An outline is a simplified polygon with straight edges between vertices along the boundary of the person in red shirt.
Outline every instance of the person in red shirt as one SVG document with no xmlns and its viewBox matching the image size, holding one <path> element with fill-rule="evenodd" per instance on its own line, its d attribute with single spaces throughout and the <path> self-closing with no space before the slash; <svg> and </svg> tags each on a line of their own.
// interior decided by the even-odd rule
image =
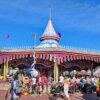
<svg viewBox="0 0 100 100">
<path fill-rule="evenodd" d="M 44 90 L 44 88 L 47 83 L 47 77 L 43 75 L 41 77 L 42 86 L 42 90 Z"/>
</svg>

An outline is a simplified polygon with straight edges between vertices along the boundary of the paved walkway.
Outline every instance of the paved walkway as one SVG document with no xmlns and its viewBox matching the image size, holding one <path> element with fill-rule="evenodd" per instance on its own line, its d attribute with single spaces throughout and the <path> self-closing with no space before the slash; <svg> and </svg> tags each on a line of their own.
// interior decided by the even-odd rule
<svg viewBox="0 0 100 100">
<path fill-rule="evenodd" d="M 71 94 L 70 97 L 71 100 L 98 100 L 98 99 L 95 93 L 93 94 L 89 94 L 91 93 L 86 94 L 74 93 L 76 94 Z M 22 96 L 21 99 L 22 100 L 54 100 L 50 95 L 44 94 L 43 96 L 39 96 L 35 97 L 29 96 L 31 95 L 24 97 L 26 96 Z M 58 98 L 55 100 L 65 100 L 62 98 Z"/>
<path fill-rule="evenodd" d="M 71 94 L 70 97 L 71 100 L 98 100 L 97 96 L 95 95 L 97 94 L 89 94 L 91 93 L 86 94 L 74 93 L 76 94 Z M 22 100 L 54 100 L 52 97 L 46 94 L 42 95 L 44 96 L 39 96 L 35 97 L 29 96 L 31 95 L 24 97 L 26 96 L 22 96 L 21 99 Z M 55 100 L 65 100 L 62 98 L 58 98 Z"/>
<path fill-rule="evenodd" d="M 91 94 L 90 93 L 86 94 L 77 93 L 73 94 L 70 94 L 70 99 L 73 100 L 98 100 L 98 99 L 95 93 Z M 19 99 L 22 100 L 54 100 L 50 95 L 44 94 L 41 96 L 34 97 L 30 95 L 26 96 L 23 96 Z M 6 91 L 4 90 L 0 90 L 0 100 L 5 100 Z M 55 100 L 65 100 L 62 98 L 58 98 Z"/>
</svg>

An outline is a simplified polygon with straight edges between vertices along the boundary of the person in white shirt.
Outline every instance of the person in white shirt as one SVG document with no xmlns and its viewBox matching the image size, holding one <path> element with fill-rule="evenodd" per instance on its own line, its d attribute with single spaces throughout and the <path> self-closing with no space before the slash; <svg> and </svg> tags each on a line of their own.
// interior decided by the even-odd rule
<svg viewBox="0 0 100 100">
<path fill-rule="evenodd" d="M 61 73 L 61 76 L 59 78 L 59 82 L 62 83 L 63 83 L 64 79 L 63 75 Z"/>
<path fill-rule="evenodd" d="M 69 86 L 70 82 L 68 81 L 67 77 L 64 77 L 64 82 L 63 80 L 64 85 L 64 89 L 65 99 L 70 100 L 70 97 L 68 92 L 69 90 Z"/>
<path fill-rule="evenodd" d="M 35 85 L 36 83 L 36 78 L 34 76 L 32 79 L 32 84 Z"/>
</svg>

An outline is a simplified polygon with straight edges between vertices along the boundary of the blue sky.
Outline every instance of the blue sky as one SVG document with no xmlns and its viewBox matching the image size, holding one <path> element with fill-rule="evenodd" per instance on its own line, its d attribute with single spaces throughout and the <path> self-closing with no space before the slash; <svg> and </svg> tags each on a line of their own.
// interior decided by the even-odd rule
<svg viewBox="0 0 100 100">
<path fill-rule="evenodd" d="M 32 33 L 36 33 L 37 35 L 37 45 L 40 43 L 39 38 L 42 34 L 47 24 L 49 16 L 49 5 L 51 5 L 52 11 L 52 21 L 56 32 L 60 32 L 62 36 L 61 37 L 60 44 L 66 46 L 71 46 L 81 48 L 95 49 L 100 50 L 100 0 L 0 0 L 0 47 L 9 46 L 7 47 L 26 46 L 32 46 L 33 44 L 34 39 L 33 41 Z M 5 35 L 7 32 L 10 36 L 11 37 L 7 40 L 5 40 Z"/>
</svg>

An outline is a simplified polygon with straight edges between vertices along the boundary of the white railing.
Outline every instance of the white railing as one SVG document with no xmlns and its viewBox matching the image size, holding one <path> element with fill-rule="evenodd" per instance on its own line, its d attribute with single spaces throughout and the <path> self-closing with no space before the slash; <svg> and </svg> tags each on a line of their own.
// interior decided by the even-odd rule
<svg viewBox="0 0 100 100">
<path fill-rule="evenodd" d="M 80 48 L 68 46 L 62 46 L 62 49 L 67 49 L 68 51 L 72 51 L 81 53 L 94 54 L 100 54 L 100 50 L 96 50 L 83 48 Z"/>
<path fill-rule="evenodd" d="M 45 49 L 41 47 L 42 48 L 35 48 L 34 50 L 33 46 L 21 46 L 17 47 L 6 47 L 0 48 L 0 51 L 22 51 L 27 50 L 25 51 L 30 50 L 44 51 L 49 51 L 47 50 L 55 51 L 53 50 L 62 51 L 73 52 L 80 53 L 93 54 L 95 54 L 100 55 L 100 50 L 95 50 L 82 48 L 78 48 L 70 46 L 62 46 L 58 48 L 54 47 L 50 48 L 52 47 L 46 47 Z"/>
</svg>

